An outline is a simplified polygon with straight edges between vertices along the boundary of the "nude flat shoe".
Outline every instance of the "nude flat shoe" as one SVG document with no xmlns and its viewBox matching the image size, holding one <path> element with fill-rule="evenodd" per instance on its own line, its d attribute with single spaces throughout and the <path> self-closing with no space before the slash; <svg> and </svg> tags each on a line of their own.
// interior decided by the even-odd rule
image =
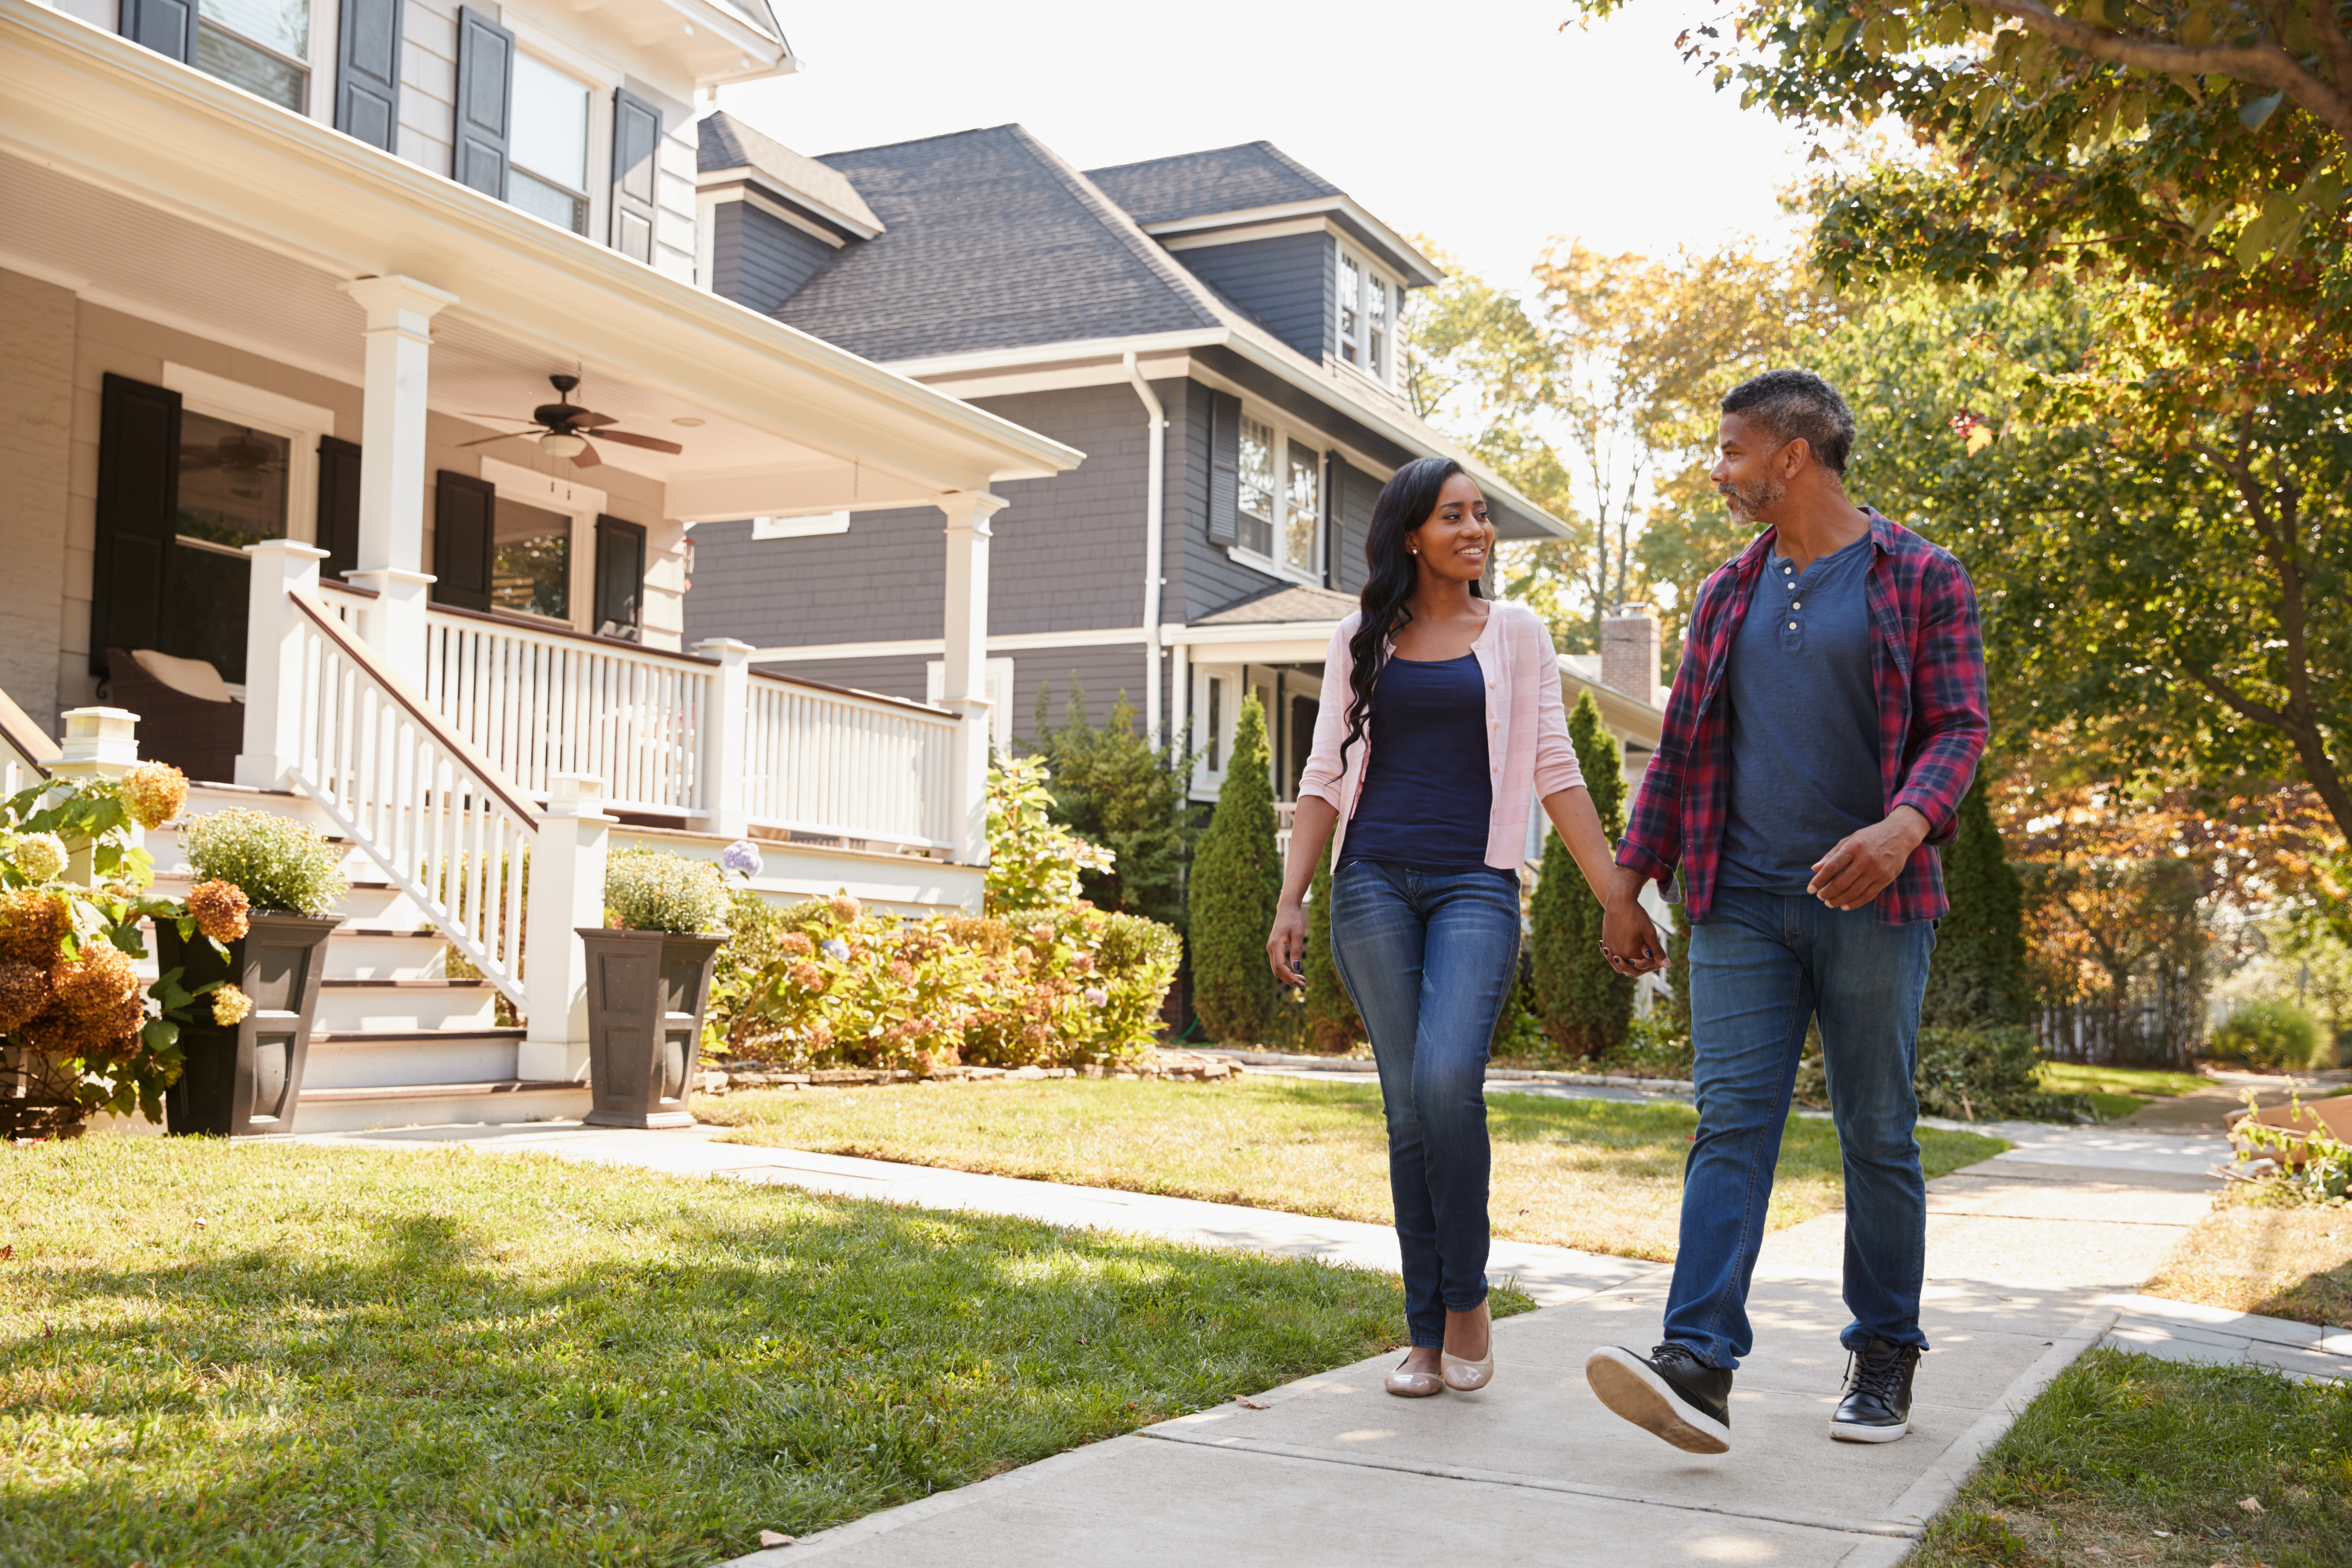
<svg viewBox="0 0 2352 1568">
<path fill-rule="evenodd" d="M 1418 1398 L 1433 1396 L 1444 1391 L 1446 1385 L 1445 1380 L 1437 1373 L 1407 1371 L 1401 1367 L 1387 1375 L 1384 1385 L 1387 1393 L 1397 1397 Z"/>
<path fill-rule="evenodd" d="M 1491 1381 L 1494 1370 L 1494 1353 L 1491 1340 L 1488 1353 L 1483 1360 L 1473 1361 L 1441 1351 L 1442 1379 L 1447 1387 L 1459 1392 L 1475 1392 L 1485 1388 Z"/>
</svg>

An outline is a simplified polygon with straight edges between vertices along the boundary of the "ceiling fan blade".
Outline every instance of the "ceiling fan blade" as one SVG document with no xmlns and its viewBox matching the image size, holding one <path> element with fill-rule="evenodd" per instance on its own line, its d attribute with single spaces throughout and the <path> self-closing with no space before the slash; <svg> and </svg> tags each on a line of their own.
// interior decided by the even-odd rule
<svg viewBox="0 0 2352 1568">
<path fill-rule="evenodd" d="M 586 443 L 583 437 L 583 446 L 582 451 L 572 457 L 572 461 L 577 467 L 584 468 L 593 468 L 600 465 L 602 461 L 593 443 Z"/>
<path fill-rule="evenodd" d="M 508 422 L 525 423 L 535 423 L 523 416 L 483 411 L 464 411 L 458 416 L 472 419 L 491 419 Z"/>
<path fill-rule="evenodd" d="M 625 432 L 606 429 L 597 431 L 598 438 L 674 455 L 683 454 L 682 445 L 668 440 Z"/>
<path fill-rule="evenodd" d="M 459 444 L 459 449 L 494 443 L 500 440 L 528 438 L 533 432 L 522 431 L 503 434 L 474 441 Z"/>
<path fill-rule="evenodd" d="M 584 411 L 572 417 L 571 423 L 576 427 L 599 427 L 617 424 L 617 419 L 614 416 L 591 411 Z"/>
</svg>

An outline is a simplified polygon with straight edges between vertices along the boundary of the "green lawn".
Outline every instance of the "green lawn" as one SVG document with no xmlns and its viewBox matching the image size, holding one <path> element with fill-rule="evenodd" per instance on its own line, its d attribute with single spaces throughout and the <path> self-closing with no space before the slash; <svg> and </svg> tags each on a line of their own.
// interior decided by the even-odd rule
<svg viewBox="0 0 2352 1568">
<path fill-rule="evenodd" d="M 702 1119 L 733 1126 L 732 1141 L 1197 1198 L 1386 1224 L 1392 1223 L 1379 1089 L 1255 1076 L 1229 1084 L 1072 1080 L 740 1094 L 697 1102 Z M 1697 1115 L 1687 1106 L 1497 1093 L 1487 1097 L 1494 1155 L 1490 1211 L 1496 1236 L 1664 1261 L 1674 1257 L 1684 1161 Z M 1791 1119 L 1783 1144 L 1769 1220 L 1776 1229 L 1838 1206 L 1843 1194 L 1835 1137 L 1826 1120 Z M 1920 1130 L 1930 1177 L 1986 1158 L 2009 1145 L 1983 1135 Z"/>
<path fill-rule="evenodd" d="M 2038 1397 L 1927 1531 L 1909 1568 L 2339 1568 L 2352 1561 L 2352 1387 L 2306 1384 L 2251 1368 L 2189 1365 L 2103 1348 L 2088 1352 Z"/>
<path fill-rule="evenodd" d="M 2095 1110 L 2103 1121 L 2117 1121 L 2129 1116 L 2153 1099 L 2179 1096 L 2210 1086 L 2210 1081 L 2192 1073 L 2063 1062 L 2043 1062 L 2038 1068 L 2040 1086 L 2044 1092 L 2085 1094 L 2091 1098 Z"/>
<path fill-rule="evenodd" d="M 2352 1330 L 2352 1205 L 2259 1204 L 2248 1201 L 2242 1187 L 2224 1191 L 2210 1212 L 2185 1237 L 2144 1289 L 2147 1295 Z"/>
<path fill-rule="evenodd" d="M 1402 1340 L 1402 1290 L 1370 1273 L 760 1188 L 457 1151 L 388 1153 L 98 1138 L 7 1151 L 0 1250 L 0 1564 L 237 1568 L 298 1563 L 703 1564 L 752 1548 L 762 1527 L 799 1534 L 1387 1348 Z"/>
</svg>

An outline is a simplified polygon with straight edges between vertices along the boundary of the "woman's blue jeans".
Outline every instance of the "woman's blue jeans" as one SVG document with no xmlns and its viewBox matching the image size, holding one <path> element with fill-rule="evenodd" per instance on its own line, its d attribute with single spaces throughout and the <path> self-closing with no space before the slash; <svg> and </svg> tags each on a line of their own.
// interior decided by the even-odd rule
<svg viewBox="0 0 2352 1568">
<path fill-rule="evenodd" d="M 1383 862 L 1349 861 L 1332 878 L 1330 928 L 1335 964 L 1368 1028 L 1381 1079 L 1389 1138 L 1391 1190 L 1412 1346 L 1443 1347 L 1446 1311 L 1472 1311 L 1486 1299 L 1490 1158 L 1482 1086 L 1491 1039 L 1501 1009 L 1516 983 L 1522 915 L 1516 883 L 1490 871 L 1425 872 Z"/>
<path fill-rule="evenodd" d="M 1840 1337 L 1848 1350 L 1861 1352 L 1873 1338 L 1926 1348 L 1917 1320 L 1924 1269 L 1925 1185 L 1916 1136 L 1916 1032 L 1935 933 L 1932 923 L 1880 924 L 1872 908 L 1838 911 L 1811 897 L 1718 888 L 1710 920 L 1691 929 L 1690 989 L 1698 1126 L 1686 1163 L 1677 1256 L 1663 1334 L 1720 1368 L 1734 1368 L 1753 1344 L 1746 1302 L 1765 1226 L 1775 1168 L 1809 1023 L 1818 1017 L 1845 1184 L 1843 1295 L 1853 1320 Z"/>
</svg>

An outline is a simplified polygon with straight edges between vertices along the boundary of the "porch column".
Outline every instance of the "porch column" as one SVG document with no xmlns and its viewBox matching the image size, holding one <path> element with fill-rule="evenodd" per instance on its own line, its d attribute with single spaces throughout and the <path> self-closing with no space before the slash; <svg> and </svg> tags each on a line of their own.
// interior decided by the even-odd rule
<svg viewBox="0 0 2352 1568">
<path fill-rule="evenodd" d="M 1181 622 L 1161 626 L 1162 639 L 1167 645 L 1169 656 L 1164 672 L 1169 684 L 1168 728 L 1164 742 L 1171 746 L 1183 747 L 1188 744 L 1190 683 L 1190 644 L 1181 639 L 1184 628 Z M 1188 794 L 1192 772 L 1189 762 L 1186 770 Z"/>
<path fill-rule="evenodd" d="M 960 714 L 951 768 L 950 832 L 956 862 L 970 865 L 986 864 L 986 774 L 991 737 L 991 709 L 984 689 L 989 589 L 989 545 L 992 517 L 1007 503 L 985 492 L 950 494 L 938 502 L 946 518 L 943 681 L 941 705 Z"/>
<path fill-rule="evenodd" d="M 698 752 L 698 806 L 704 815 L 703 831 L 739 839 L 749 832 L 745 781 L 750 700 L 749 658 L 755 646 L 737 639 L 715 638 L 697 642 L 692 651 L 719 660 L 719 667 L 712 679 L 709 704 L 702 715 Z"/>
<path fill-rule="evenodd" d="M 365 310 L 361 512 L 356 569 L 350 579 L 379 595 L 364 618 L 364 639 L 390 668 L 421 690 L 425 685 L 426 592 L 434 578 L 424 570 L 423 543 L 426 457 L 426 403 L 431 318 L 457 297 L 405 277 L 384 276 L 355 279 L 341 286 Z"/>
<path fill-rule="evenodd" d="M 296 609 L 289 595 L 296 592 L 314 593 L 320 584 L 320 565 L 330 552 L 287 539 L 273 539 L 245 548 L 250 559 L 247 678 L 242 748 L 235 764 L 235 784 L 263 789 L 283 788 L 288 771 L 298 761 L 301 652 Z"/>
<path fill-rule="evenodd" d="M 524 981 L 527 1003 L 526 1037 L 518 1047 L 517 1078 L 529 1082 L 579 1081 L 587 1062 L 587 964 L 577 928 L 600 928 L 604 922 L 604 890 L 611 817 L 601 812 L 604 781 L 593 775 L 558 773 L 549 777 L 550 802 L 542 813 L 531 853 Z"/>
</svg>

